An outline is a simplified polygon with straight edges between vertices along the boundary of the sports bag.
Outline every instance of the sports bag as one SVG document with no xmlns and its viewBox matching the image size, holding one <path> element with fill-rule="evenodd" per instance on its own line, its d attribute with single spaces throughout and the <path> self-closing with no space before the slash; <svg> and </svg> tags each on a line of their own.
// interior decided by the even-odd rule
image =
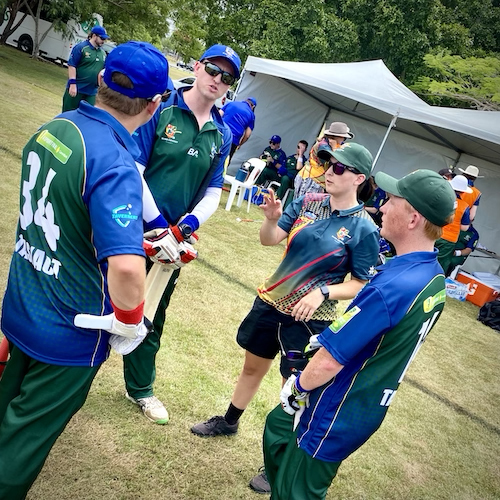
<svg viewBox="0 0 500 500">
<path fill-rule="evenodd" d="M 477 320 L 479 321 L 495 330 L 500 331 L 500 301 L 499 299 L 487 302 L 480 308 Z"/>
</svg>

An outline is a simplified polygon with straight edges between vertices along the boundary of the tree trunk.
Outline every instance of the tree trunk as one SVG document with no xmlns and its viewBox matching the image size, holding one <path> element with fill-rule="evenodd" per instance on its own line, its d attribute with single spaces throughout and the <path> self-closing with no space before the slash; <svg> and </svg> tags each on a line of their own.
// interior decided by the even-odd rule
<svg viewBox="0 0 500 500">
<path fill-rule="evenodd" d="M 4 9 L 0 13 L 1 17 L 0 19 L 3 20 L 7 12 L 10 12 L 9 17 L 3 32 L 0 36 L 0 45 L 5 45 L 7 40 L 21 24 L 23 22 L 27 15 L 26 13 L 23 15 L 19 22 L 14 25 L 14 22 L 18 12 L 23 5 L 26 4 L 26 0 L 18 0 L 6 5 Z"/>
</svg>

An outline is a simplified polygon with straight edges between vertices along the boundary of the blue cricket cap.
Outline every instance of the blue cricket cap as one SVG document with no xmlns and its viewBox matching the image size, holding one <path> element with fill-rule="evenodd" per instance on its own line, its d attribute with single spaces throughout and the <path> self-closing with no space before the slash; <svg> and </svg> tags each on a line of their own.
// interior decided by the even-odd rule
<svg viewBox="0 0 500 500">
<path fill-rule="evenodd" d="M 95 34 L 101 38 L 103 39 L 107 39 L 110 37 L 109 36 L 106 31 L 105 28 L 99 25 L 95 25 L 91 30 L 91 33 Z"/>
<path fill-rule="evenodd" d="M 208 59 L 215 58 L 219 57 L 227 60 L 231 65 L 233 67 L 234 75 L 237 79 L 240 77 L 240 71 L 241 61 L 237 53 L 231 48 L 227 46 L 219 44 L 216 44 L 207 49 L 202 55 L 199 60 L 202 61 Z"/>
<path fill-rule="evenodd" d="M 257 104 L 257 100 L 256 99 L 252 97 L 248 97 L 246 100 L 251 103 L 252 103 L 252 104 L 255 108 Z"/>
<path fill-rule="evenodd" d="M 145 42 L 130 41 L 116 47 L 108 56 L 105 61 L 105 69 L 103 79 L 107 86 L 113 90 L 131 98 L 141 98 L 148 99 L 153 97 L 158 94 L 163 94 L 168 86 L 168 63 L 166 58 L 157 48 L 150 44 Z M 112 75 L 115 71 L 127 76 L 131 81 L 133 85 L 132 89 L 125 88 L 112 81 Z"/>
<path fill-rule="evenodd" d="M 274 135 L 270 138 L 270 142 L 272 142 L 276 144 L 280 144 L 281 142 L 281 137 L 278 135 Z"/>
</svg>

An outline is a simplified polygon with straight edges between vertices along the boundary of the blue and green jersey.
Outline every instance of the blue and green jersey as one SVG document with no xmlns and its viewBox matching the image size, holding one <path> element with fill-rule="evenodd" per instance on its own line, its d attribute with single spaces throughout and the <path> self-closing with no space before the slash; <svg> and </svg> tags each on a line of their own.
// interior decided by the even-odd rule
<svg viewBox="0 0 500 500">
<path fill-rule="evenodd" d="M 2 330 L 10 341 L 31 357 L 45 363 L 66 366 L 96 366 L 107 358 L 109 333 L 103 331 L 78 329 L 73 325 L 74 315 L 81 313 L 100 315 L 112 312 L 107 292 L 107 257 L 123 254 L 144 255 L 142 244 L 142 183 L 132 155 L 138 156 L 138 150 L 128 131 L 111 115 L 84 102 L 78 110 L 65 113 L 44 125 L 32 137 L 23 150 L 21 179 L 20 212 L 15 244 L 2 311 Z"/>
<path fill-rule="evenodd" d="M 335 359 L 345 367 L 332 380 L 310 393 L 310 405 L 303 414 L 298 428 L 298 445 L 312 457 L 331 462 L 341 461 L 362 445 L 380 426 L 402 380 L 409 366 L 442 312 L 446 300 L 445 287 L 445 278 L 437 261 L 437 252 L 414 252 L 393 258 L 377 269 L 378 273 L 371 280 L 358 294 L 343 316 L 334 321 L 319 337 L 319 341 Z"/>
</svg>

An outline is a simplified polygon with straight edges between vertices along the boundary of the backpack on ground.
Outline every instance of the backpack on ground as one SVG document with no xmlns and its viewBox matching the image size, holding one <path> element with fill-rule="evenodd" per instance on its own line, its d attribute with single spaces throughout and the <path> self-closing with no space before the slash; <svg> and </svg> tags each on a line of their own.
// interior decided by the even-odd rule
<svg viewBox="0 0 500 500">
<path fill-rule="evenodd" d="M 477 320 L 479 321 L 495 330 L 500 331 L 500 300 L 497 299 L 492 301 L 487 302 L 480 308 Z"/>
</svg>

